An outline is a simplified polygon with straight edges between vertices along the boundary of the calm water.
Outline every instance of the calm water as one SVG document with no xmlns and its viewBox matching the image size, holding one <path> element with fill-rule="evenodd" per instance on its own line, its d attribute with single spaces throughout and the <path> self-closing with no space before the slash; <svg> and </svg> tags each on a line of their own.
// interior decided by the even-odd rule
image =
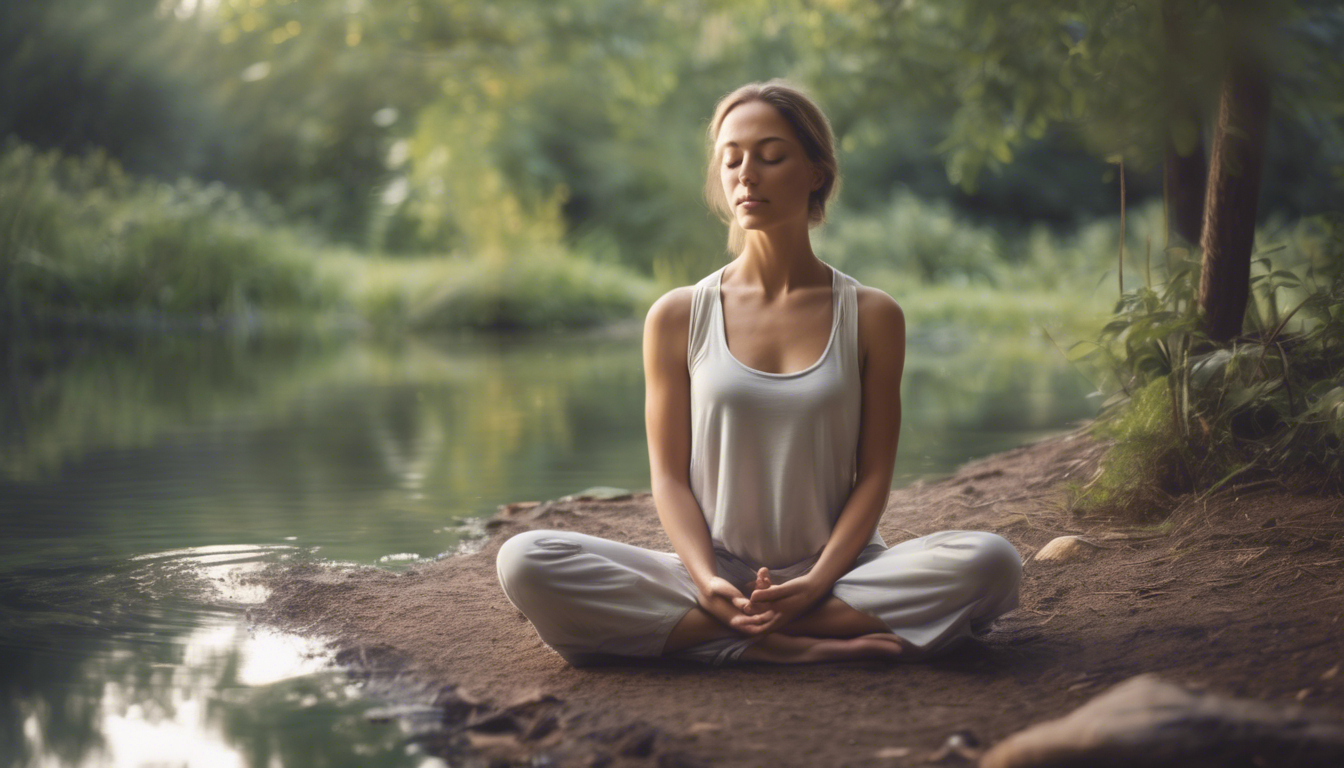
<svg viewBox="0 0 1344 768">
<path fill-rule="evenodd" d="M 641 490 L 649 487 L 639 339 L 635 332 L 560 336 L 523 340 L 474 339 L 282 343 L 195 336 L 64 339 L 42 343 L 1 342 L 0 450 L 0 766 L 391 766 L 436 764 L 407 743 L 407 728 L 369 723 L 366 710 L 383 703 L 334 666 L 321 644 L 248 626 L 243 611 L 265 597 L 239 578 L 267 563 L 297 557 L 392 567 L 453 553 L 502 502 L 553 498 L 599 484 Z M 952 334 L 912 341 L 904 386 L 904 421 L 895 484 L 949 472 L 962 462 L 1062 430 L 1093 413 L 1089 384 L 1043 342 Z"/>
</svg>

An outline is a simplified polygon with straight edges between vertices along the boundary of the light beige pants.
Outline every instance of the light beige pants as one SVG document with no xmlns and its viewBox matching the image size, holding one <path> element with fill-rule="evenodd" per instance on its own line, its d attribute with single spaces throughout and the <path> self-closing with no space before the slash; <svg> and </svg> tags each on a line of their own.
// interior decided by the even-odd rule
<svg viewBox="0 0 1344 768">
<path fill-rule="evenodd" d="M 614 657 L 660 657 L 669 633 L 697 603 L 697 588 L 676 554 L 650 550 L 581 533 L 535 529 L 515 535 L 503 544 L 497 558 L 498 576 L 507 598 L 530 620 L 544 642 L 575 666 L 605 662 Z M 834 584 L 832 594 L 855 609 L 881 620 L 913 650 L 906 658 L 923 659 L 950 646 L 955 641 L 986 628 L 996 618 L 1017 607 L 1022 560 L 1010 543 L 997 534 L 974 531 L 944 531 L 905 541 L 889 548 L 873 543 L 858 556 L 852 569 Z M 733 636 L 680 651 L 671 655 L 717 665 L 734 662 L 756 638 Z M 756 568 L 726 550 L 716 549 L 718 574 L 740 589 L 756 578 Z M 812 562 L 770 571 L 773 583 L 782 583 L 808 571 Z"/>
</svg>

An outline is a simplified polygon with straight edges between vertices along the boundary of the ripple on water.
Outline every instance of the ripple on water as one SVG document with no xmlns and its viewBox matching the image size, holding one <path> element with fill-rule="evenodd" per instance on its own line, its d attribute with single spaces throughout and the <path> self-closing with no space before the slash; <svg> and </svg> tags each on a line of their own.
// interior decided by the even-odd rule
<svg viewBox="0 0 1344 768">
<path fill-rule="evenodd" d="M 158 765 L 221 766 L 281 765 L 388 766 L 424 765 L 428 759 L 406 747 L 402 733 L 369 723 L 363 713 L 376 702 L 362 695 L 363 687 L 337 666 L 324 638 L 298 636 L 263 627 L 248 627 L 243 609 L 266 600 L 267 590 L 250 578 L 263 568 L 306 553 L 292 546 L 225 545 L 160 551 L 141 555 L 111 567 L 80 566 L 35 568 L 0 574 L 0 642 L 11 655 L 7 667 L 19 676 L 11 690 L 25 692 L 9 703 L 18 721 L 4 726 L 22 740 L 15 765 L 128 766 Z"/>
</svg>

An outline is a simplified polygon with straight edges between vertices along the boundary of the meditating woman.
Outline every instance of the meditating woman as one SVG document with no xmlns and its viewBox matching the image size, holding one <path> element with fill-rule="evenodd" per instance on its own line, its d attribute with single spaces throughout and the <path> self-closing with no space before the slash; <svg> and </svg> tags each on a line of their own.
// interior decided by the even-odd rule
<svg viewBox="0 0 1344 768">
<path fill-rule="evenodd" d="M 653 551 L 585 534 L 550 530 L 524 531 L 505 542 L 498 555 L 498 574 L 506 596 L 533 624 L 543 641 L 575 666 L 624 657 L 677 657 L 719 664 L 740 661 L 791 663 L 867 658 L 914 660 L 939 652 L 1017 606 L 1021 561 L 1015 549 L 998 534 L 948 530 L 887 546 L 876 529 L 889 495 L 898 441 L 905 332 L 903 312 L 890 296 L 826 265 L 810 248 L 809 229 L 822 221 L 839 179 L 830 123 L 810 98 L 780 80 L 744 85 L 721 99 L 708 126 L 710 163 L 705 194 L 729 224 L 732 261 L 692 285 L 670 290 L 648 310 L 643 338 L 647 430 L 654 505 L 675 553 Z"/>
</svg>

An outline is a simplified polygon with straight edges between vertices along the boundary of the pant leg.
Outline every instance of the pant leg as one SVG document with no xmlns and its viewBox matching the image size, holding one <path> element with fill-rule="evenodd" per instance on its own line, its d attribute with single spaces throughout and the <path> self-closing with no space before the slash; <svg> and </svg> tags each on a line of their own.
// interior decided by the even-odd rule
<svg viewBox="0 0 1344 768">
<path fill-rule="evenodd" d="M 856 567 L 836 582 L 832 594 L 859 611 L 878 618 L 912 646 L 912 658 L 923 658 L 945 649 L 959 639 L 987 627 L 995 618 L 1017 607 L 1022 565 L 1019 554 L 1006 539 L 993 533 L 974 531 L 944 531 L 903 542 L 891 548 L 869 547 L 856 559 Z"/>
<path fill-rule="evenodd" d="M 698 602 L 698 589 L 676 554 L 659 552 L 576 532 L 534 530 L 517 534 L 503 544 L 497 558 L 498 576 L 507 598 L 531 621 L 544 642 L 576 667 L 603 662 L 615 657 L 660 657 L 670 632 Z M 751 641 L 736 635 L 679 651 L 675 656 L 711 664 L 734 662 Z M 732 565 L 720 562 L 720 571 Z"/>
</svg>

